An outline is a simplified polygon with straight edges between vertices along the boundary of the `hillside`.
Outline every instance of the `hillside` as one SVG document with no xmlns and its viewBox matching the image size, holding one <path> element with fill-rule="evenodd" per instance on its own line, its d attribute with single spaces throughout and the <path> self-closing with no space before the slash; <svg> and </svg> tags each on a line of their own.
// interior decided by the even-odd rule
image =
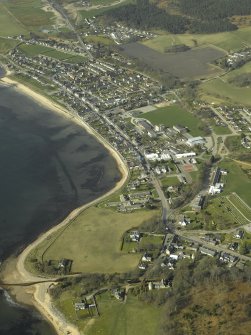
<svg viewBox="0 0 251 335">
<path fill-rule="evenodd" d="M 189 32 L 198 33 L 211 33 L 236 30 L 239 27 L 231 21 L 231 17 L 236 16 L 251 15 L 251 4 L 249 0 L 241 0 L 237 2 L 234 0 L 213 0 L 209 1 L 205 0 L 182 0 L 164 1 L 156 0 L 152 2 L 148 0 L 137 0 L 133 2 L 110 10 L 106 12 L 106 16 L 115 20 L 125 22 L 131 26 L 144 29 L 157 28 L 165 30 L 176 34 L 179 33 Z"/>
</svg>

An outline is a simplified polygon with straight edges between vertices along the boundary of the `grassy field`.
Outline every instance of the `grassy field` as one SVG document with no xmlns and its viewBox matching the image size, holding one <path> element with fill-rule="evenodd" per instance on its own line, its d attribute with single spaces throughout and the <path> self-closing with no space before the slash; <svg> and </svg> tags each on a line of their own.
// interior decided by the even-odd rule
<svg viewBox="0 0 251 335">
<path fill-rule="evenodd" d="M 228 171 L 228 173 L 223 193 L 224 195 L 229 194 L 233 192 L 236 192 L 250 207 L 251 205 L 251 180 L 248 176 L 235 161 L 226 161 L 228 160 L 221 162 L 220 166 Z"/>
<path fill-rule="evenodd" d="M 214 45 L 214 46 L 222 49 L 228 52 L 230 51 L 237 50 L 243 48 L 244 44 L 251 45 L 251 27 L 246 28 L 242 28 L 236 31 L 219 33 L 213 34 L 179 34 L 175 35 L 171 34 L 164 34 L 157 37 L 151 40 L 145 41 L 144 40 L 143 44 L 158 51 L 163 52 L 167 47 L 171 47 L 172 45 L 183 44 L 187 45 L 191 47 L 204 46 Z"/>
<path fill-rule="evenodd" d="M 17 41 L 11 39 L 1 38 L 0 36 L 0 53 L 5 54 L 10 50 L 14 48 L 18 43 Z"/>
<path fill-rule="evenodd" d="M 11 0 L 9 1 L 4 1 L 5 8 L 6 8 L 15 22 L 22 26 L 27 32 L 32 31 L 39 31 L 43 28 L 47 28 L 51 27 L 54 23 L 54 16 L 51 12 L 47 12 L 43 10 L 44 3 L 40 0 Z M 23 32 L 21 31 L 18 33 L 20 34 Z M 7 30 L 9 29 L 9 23 Z"/>
<path fill-rule="evenodd" d="M 231 153 L 235 155 L 244 154 L 250 153 L 250 149 L 245 148 L 241 143 L 241 136 L 236 135 L 236 136 L 227 137 L 225 141 L 225 144 L 228 149 Z"/>
<path fill-rule="evenodd" d="M 218 135 L 224 135 L 231 134 L 230 128 L 221 126 L 213 125 L 212 128 L 215 134 Z"/>
<path fill-rule="evenodd" d="M 111 297 L 108 292 L 97 297 L 97 302 L 101 313 L 101 317 L 95 320 L 94 324 L 87 331 L 87 335 L 98 335 L 96 334 L 105 335 L 153 335 L 158 334 L 160 321 L 162 314 L 162 309 L 152 305 L 140 302 L 137 297 L 129 294 L 126 304 L 116 301 L 114 297 Z"/>
<path fill-rule="evenodd" d="M 251 208 L 237 196 L 234 193 L 230 195 L 229 194 L 228 198 L 232 204 L 238 208 L 245 217 L 249 220 L 251 220 Z"/>
<path fill-rule="evenodd" d="M 150 121 L 154 124 L 163 124 L 167 126 L 171 127 L 174 125 L 180 125 L 188 127 L 188 128 L 193 136 L 196 136 L 203 135 L 203 131 L 199 129 L 201 123 L 199 119 L 189 112 L 186 111 L 179 106 L 177 105 L 172 105 L 174 106 L 162 107 L 164 108 L 159 108 L 151 112 L 141 114 L 141 117 L 146 119 Z"/>
<path fill-rule="evenodd" d="M 81 56 L 76 56 L 69 53 L 62 52 L 49 47 L 37 45 L 26 45 L 24 44 L 19 47 L 20 50 L 30 57 L 34 57 L 38 55 L 42 55 L 53 58 L 63 61 L 73 63 L 84 62 L 85 58 Z"/>
<path fill-rule="evenodd" d="M 162 187 L 166 188 L 164 187 L 174 186 L 180 184 L 180 183 L 179 179 L 175 176 L 171 176 L 173 177 L 167 177 L 161 178 L 161 183 Z"/>
<path fill-rule="evenodd" d="M 120 252 L 123 233 L 130 228 L 137 227 L 145 221 L 150 220 L 156 215 L 156 211 L 143 211 L 126 214 L 117 213 L 109 209 L 91 207 L 85 211 L 71 223 L 69 227 L 60 234 L 56 234 L 60 236 L 56 240 L 54 235 L 48 240 L 44 241 L 38 248 L 33 251 L 31 257 L 35 257 L 40 258 L 43 253 L 43 260 L 59 260 L 63 258 L 73 259 L 73 263 L 72 272 L 101 272 L 105 273 L 120 272 L 124 272 L 135 268 L 139 260 L 140 256 Z"/>
<path fill-rule="evenodd" d="M 113 45 L 116 43 L 113 40 L 107 37 L 99 35 L 88 35 L 90 36 L 86 36 L 84 39 L 86 42 L 99 43 L 106 45 Z"/>
<path fill-rule="evenodd" d="M 24 34 L 28 33 L 25 26 L 15 18 L 5 5 L 5 3 L 0 2 L 0 36 L 12 36 L 17 35 Z"/>
<path fill-rule="evenodd" d="M 225 101 L 227 103 L 236 103 L 246 105 L 251 105 L 251 99 L 250 101 L 251 92 L 251 88 L 241 88 L 227 82 L 227 76 L 225 76 L 221 79 L 219 78 L 208 81 L 200 85 L 199 95 L 201 99 L 210 102 L 217 102 L 217 100 Z"/>
</svg>

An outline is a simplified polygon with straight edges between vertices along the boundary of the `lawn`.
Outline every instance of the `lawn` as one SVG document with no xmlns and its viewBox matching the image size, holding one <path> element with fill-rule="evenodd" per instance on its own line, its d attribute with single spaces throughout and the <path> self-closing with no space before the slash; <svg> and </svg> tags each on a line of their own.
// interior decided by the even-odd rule
<svg viewBox="0 0 251 335">
<path fill-rule="evenodd" d="M 228 127 L 213 125 L 212 127 L 215 134 L 218 135 L 226 135 L 231 134 L 231 132 Z"/>
<path fill-rule="evenodd" d="M 159 108 L 151 112 L 141 114 L 141 118 L 145 118 L 154 124 L 162 124 L 166 126 L 171 127 L 175 125 L 180 125 L 188 127 L 192 135 L 195 136 L 204 135 L 203 131 L 198 128 L 201 126 L 201 121 L 191 113 L 186 111 L 177 105 L 173 105 L 167 107 Z"/>
<path fill-rule="evenodd" d="M 171 47 L 172 45 L 183 44 L 187 45 L 191 47 L 202 46 L 208 46 L 213 45 L 224 50 L 228 52 L 242 48 L 244 44 L 251 44 L 251 27 L 246 28 L 241 28 L 236 31 L 219 33 L 211 34 L 179 34 L 175 35 L 171 34 L 164 34 L 157 37 L 153 39 L 142 42 L 147 46 L 163 53 L 167 47 Z"/>
<path fill-rule="evenodd" d="M 175 186 L 179 184 L 180 184 L 180 183 L 179 179 L 175 176 L 170 176 L 172 177 L 167 177 L 161 178 L 161 183 L 162 187 L 164 187 Z"/>
<path fill-rule="evenodd" d="M 251 99 L 250 101 L 251 92 L 251 88 L 241 88 L 227 82 L 227 77 L 224 76 L 222 79 L 219 78 L 208 81 L 200 85 L 199 95 L 202 100 L 206 100 L 210 102 L 214 102 L 218 99 L 231 103 L 236 103 L 246 105 L 251 105 Z"/>
<path fill-rule="evenodd" d="M 226 160 L 220 163 L 220 167 L 225 169 L 229 172 L 226 178 L 226 181 L 223 193 L 225 195 L 229 194 L 233 192 L 237 193 L 250 207 L 251 205 L 251 180 L 248 176 L 235 161 Z"/>
<path fill-rule="evenodd" d="M 156 211 L 143 211 L 126 214 L 117 213 L 109 209 L 91 207 L 78 216 L 70 225 L 66 230 L 60 232 L 45 241 L 33 251 L 30 257 L 41 259 L 43 253 L 43 260 L 59 260 L 63 258 L 67 258 L 73 260 L 72 272 L 100 272 L 104 273 L 123 272 L 131 270 L 137 266 L 140 256 L 124 253 L 120 251 L 122 241 L 122 237 L 125 231 L 138 226 L 147 220 L 151 220 L 156 214 Z"/>
<path fill-rule="evenodd" d="M 153 335 L 158 334 L 160 322 L 162 315 L 162 309 L 152 305 L 143 303 L 138 300 L 138 298 L 129 293 L 126 304 L 118 301 L 108 293 L 97 296 L 97 301 L 101 315 L 86 332 L 87 335 L 98 335 L 96 334 L 105 335 Z"/>
</svg>

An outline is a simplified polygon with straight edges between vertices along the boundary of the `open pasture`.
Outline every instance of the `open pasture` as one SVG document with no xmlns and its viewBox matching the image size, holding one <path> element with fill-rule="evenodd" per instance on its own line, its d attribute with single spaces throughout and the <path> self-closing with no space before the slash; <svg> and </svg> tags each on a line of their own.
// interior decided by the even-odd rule
<svg viewBox="0 0 251 335">
<path fill-rule="evenodd" d="M 161 318 L 163 310 L 162 308 L 141 302 L 138 298 L 132 295 L 129 290 L 128 297 L 126 303 L 116 301 L 108 292 L 97 296 L 97 301 L 101 315 L 89 329 L 87 329 L 87 335 L 97 335 L 95 334 L 109 335 L 113 334 L 120 335 L 149 335 L 158 334 L 159 331 Z"/>
<path fill-rule="evenodd" d="M 160 35 L 153 39 L 143 42 L 143 44 L 155 50 L 162 52 L 167 48 L 173 46 L 173 45 L 184 44 L 193 48 L 199 46 L 214 46 L 222 49 L 227 52 L 237 50 L 244 47 L 246 45 L 251 45 L 251 27 L 247 27 L 245 28 L 241 28 L 235 31 L 218 33 L 212 34 L 176 34 L 178 35 L 170 34 L 164 34 Z"/>
<path fill-rule="evenodd" d="M 23 34 L 27 33 L 26 27 L 22 25 L 22 23 L 17 20 L 16 19 L 8 9 L 5 5 L 5 3 L 0 3 L 0 36 L 11 36 Z"/>
<path fill-rule="evenodd" d="M 186 79 L 201 78 L 219 74 L 223 72 L 221 69 L 210 64 L 217 59 L 223 57 L 225 53 L 213 47 L 208 47 L 198 48 L 187 51 L 174 54 L 164 54 L 139 43 L 131 43 L 123 46 L 123 53 L 132 58 L 135 58 L 139 61 L 149 66 L 149 68 L 156 70 L 170 73 L 177 77 Z"/>
<path fill-rule="evenodd" d="M 10 0 L 8 1 L 4 1 L 4 5 L 12 17 L 15 22 L 18 23 L 28 31 L 26 32 L 33 31 L 38 31 L 42 28 L 47 28 L 54 24 L 55 20 L 54 21 L 54 16 L 51 12 L 47 12 L 43 10 L 44 3 L 40 0 Z M 21 31 L 18 33 L 20 34 L 23 32 Z"/>
<path fill-rule="evenodd" d="M 120 251 L 124 232 L 141 224 L 145 221 L 150 220 L 156 215 L 156 211 L 143 211 L 126 214 L 117 213 L 109 209 L 91 207 L 78 216 L 67 228 L 56 233 L 48 239 L 40 244 L 32 253 L 29 257 L 35 257 L 40 260 L 58 260 L 65 258 L 73 260 L 72 272 L 97 272 L 102 273 L 125 272 L 133 269 L 137 266 L 140 256 L 138 255 L 125 253 Z"/>
<path fill-rule="evenodd" d="M 238 87 L 232 84 L 227 81 L 227 75 L 222 78 L 217 78 L 203 83 L 200 86 L 199 94 L 201 99 L 210 102 L 216 102 L 219 100 L 224 101 L 230 103 L 234 103 L 246 105 L 251 105 L 251 99 L 250 101 L 251 91 L 251 87 Z"/>
</svg>

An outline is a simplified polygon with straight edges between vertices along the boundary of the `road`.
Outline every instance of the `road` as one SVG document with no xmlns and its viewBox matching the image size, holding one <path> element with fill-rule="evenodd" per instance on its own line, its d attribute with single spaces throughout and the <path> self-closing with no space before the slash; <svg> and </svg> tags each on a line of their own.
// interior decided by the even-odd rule
<svg viewBox="0 0 251 335">
<path fill-rule="evenodd" d="M 80 45 L 85 52 L 89 58 L 91 60 L 95 59 L 94 58 L 90 51 L 87 48 L 81 37 L 77 31 L 73 23 L 72 23 L 63 7 L 56 1 L 52 0 L 47 0 L 49 5 L 56 11 L 59 13 L 66 23 L 67 24 L 71 31 L 73 31 L 78 40 Z"/>
<path fill-rule="evenodd" d="M 233 256 L 237 257 L 241 260 L 246 261 L 250 261 L 251 259 L 250 257 L 244 255 L 240 255 L 239 253 L 228 249 L 228 248 L 221 245 L 214 245 L 211 243 L 205 241 L 201 238 L 197 236 L 195 236 L 194 237 L 194 232 L 192 232 L 193 235 L 191 236 L 189 235 L 187 231 L 184 231 L 176 230 L 175 234 L 187 240 L 192 242 L 201 244 L 202 246 L 212 250 L 214 250 L 219 253 L 221 252 L 225 252 Z"/>
</svg>

